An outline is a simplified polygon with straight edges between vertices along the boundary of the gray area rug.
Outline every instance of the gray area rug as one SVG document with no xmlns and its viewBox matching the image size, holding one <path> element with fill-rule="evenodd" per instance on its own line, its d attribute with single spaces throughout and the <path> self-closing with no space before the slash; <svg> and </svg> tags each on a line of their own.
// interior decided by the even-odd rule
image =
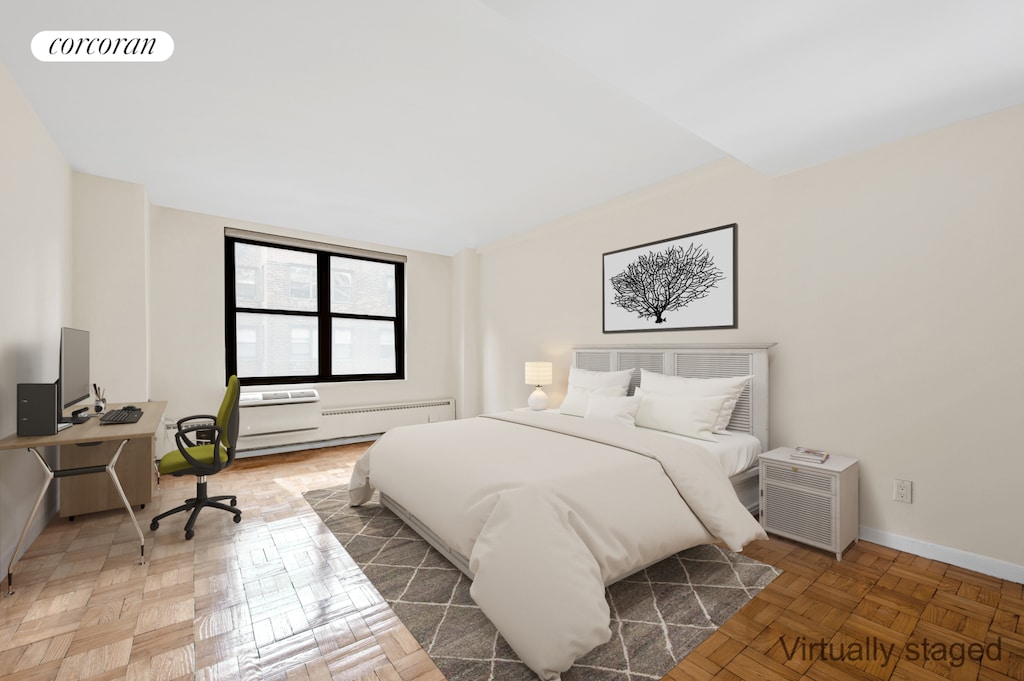
<svg viewBox="0 0 1024 681">
<path fill-rule="evenodd" d="M 470 580 L 377 500 L 358 508 L 349 508 L 347 486 L 304 492 L 305 497 L 449 681 L 536 681 L 537 677 L 520 660 L 469 596 Z M 566 681 L 632 681 L 660 678 L 779 574 L 776 568 L 714 546 L 699 546 L 679 553 L 606 589 L 612 617 L 612 639 L 581 658 L 562 678 Z"/>
</svg>

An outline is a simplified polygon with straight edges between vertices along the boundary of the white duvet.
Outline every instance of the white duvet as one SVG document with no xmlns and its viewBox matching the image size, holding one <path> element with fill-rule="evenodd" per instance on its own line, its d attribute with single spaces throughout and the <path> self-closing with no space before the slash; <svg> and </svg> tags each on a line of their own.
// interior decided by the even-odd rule
<svg viewBox="0 0 1024 681">
<path fill-rule="evenodd" d="M 452 550 L 468 558 L 473 578 L 471 596 L 524 662 L 543 679 L 556 680 L 579 657 L 610 639 L 609 614 L 604 586 L 688 547 L 721 539 L 734 551 L 765 535 L 757 521 L 744 509 L 727 477 L 709 453 L 685 441 L 613 423 L 540 412 L 509 412 L 476 418 L 397 428 L 385 433 L 356 464 L 350 484 L 351 505 L 365 504 L 376 489 L 392 498 L 433 531 Z"/>
</svg>

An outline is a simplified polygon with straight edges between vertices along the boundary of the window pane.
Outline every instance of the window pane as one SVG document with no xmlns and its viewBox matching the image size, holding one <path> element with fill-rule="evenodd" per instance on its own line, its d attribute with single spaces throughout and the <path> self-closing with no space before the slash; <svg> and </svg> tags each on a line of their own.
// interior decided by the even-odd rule
<svg viewBox="0 0 1024 681">
<path fill-rule="evenodd" d="M 303 265 L 289 265 L 289 295 L 292 301 L 308 301 L 315 300 L 316 294 L 316 285 L 315 268 Z"/>
<path fill-rule="evenodd" d="M 238 373 L 239 378 L 260 377 L 317 375 L 319 371 L 318 362 L 318 323 L 315 318 L 268 314 L 236 313 Z"/>
<path fill-rule="evenodd" d="M 241 307 L 298 311 L 317 311 L 316 274 L 317 257 L 315 253 L 235 242 L 235 276 L 236 306 Z"/>
<path fill-rule="evenodd" d="M 393 263 L 384 263 L 337 256 L 331 256 L 331 311 L 335 313 L 383 316 L 396 316 L 396 309 L 395 277 L 396 267 Z"/>
<path fill-rule="evenodd" d="M 236 333 L 237 343 L 237 355 L 240 362 L 252 362 L 258 360 L 260 335 L 258 328 L 250 326 L 239 326 Z"/>
<path fill-rule="evenodd" d="M 332 268 L 331 273 L 332 295 L 332 308 L 348 305 L 352 299 L 352 273 L 348 271 Z"/>
<path fill-rule="evenodd" d="M 394 322 L 388 321 L 345 319 L 333 319 L 332 324 L 332 375 L 376 374 L 393 373 L 396 369 L 394 335 Z"/>
<path fill-rule="evenodd" d="M 261 290 L 259 278 L 259 272 L 258 268 L 251 266 L 236 265 L 235 285 L 237 300 L 244 301 L 245 306 L 250 307 L 256 306 L 260 299 Z"/>
</svg>

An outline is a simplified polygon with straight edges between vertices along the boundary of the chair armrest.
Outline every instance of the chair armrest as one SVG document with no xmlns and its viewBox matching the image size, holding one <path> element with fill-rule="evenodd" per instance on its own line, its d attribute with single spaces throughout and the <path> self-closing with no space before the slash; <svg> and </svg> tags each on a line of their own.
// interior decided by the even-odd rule
<svg viewBox="0 0 1024 681">
<path fill-rule="evenodd" d="M 214 471 L 220 469 L 220 461 L 219 452 L 222 446 L 221 440 L 222 430 L 219 426 L 202 423 L 182 428 L 175 434 L 175 439 L 178 450 L 185 459 L 192 467 Z M 188 434 L 198 430 L 214 430 L 214 438 L 212 442 L 214 449 L 213 465 L 197 460 L 188 453 L 188 448 L 197 446 L 188 438 Z"/>
<path fill-rule="evenodd" d="M 185 433 L 194 432 L 200 430 L 207 430 L 216 423 L 216 417 L 212 415 L 191 415 L 179 419 L 176 423 L 178 433 Z M 213 422 L 210 424 L 204 424 L 200 427 L 190 427 L 186 425 L 194 421 Z M 198 445 L 191 439 L 186 437 L 185 441 L 190 448 Z"/>
</svg>

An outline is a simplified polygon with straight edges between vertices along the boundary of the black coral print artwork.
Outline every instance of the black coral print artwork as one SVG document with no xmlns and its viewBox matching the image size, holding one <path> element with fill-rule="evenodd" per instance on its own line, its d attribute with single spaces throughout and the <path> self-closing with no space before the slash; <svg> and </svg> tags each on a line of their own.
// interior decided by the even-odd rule
<svg viewBox="0 0 1024 681">
<path fill-rule="evenodd" d="M 605 333 L 634 331 L 727 328 L 736 328 L 736 224 L 604 254 L 604 329 Z"/>
<path fill-rule="evenodd" d="M 637 314 L 639 318 L 653 318 L 657 325 L 665 322 L 665 313 L 678 310 L 706 296 L 724 277 L 713 258 L 703 246 L 691 244 L 687 248 L 677 245 L 668 247 L 663 251 L 641 254 L 621 272 L 610 279 L 616 294 L 611 304 Z"/>
</svg>

